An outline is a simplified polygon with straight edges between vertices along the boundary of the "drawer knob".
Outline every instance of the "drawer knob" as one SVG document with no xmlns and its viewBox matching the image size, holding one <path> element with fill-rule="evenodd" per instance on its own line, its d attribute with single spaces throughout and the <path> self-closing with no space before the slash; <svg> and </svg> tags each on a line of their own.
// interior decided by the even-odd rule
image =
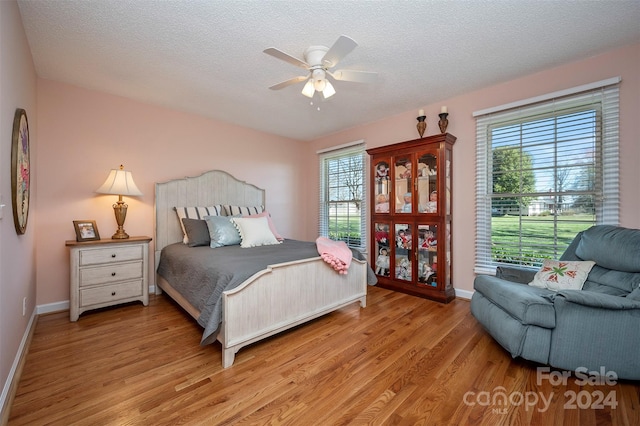
<svg viewBox="0 0 640 426">
<path fill-rule="evenodd" d="M 114 254 L 111 255 L 112 258 L 115 258 L 116 256 L 115 252 Z"/>
<path fill-rule="evenodd" d="M 114 291 L 110 294 L 113 296 L 117 295 L 116 294 L 116 292 Z"/>
<path fill-rule="evenodd" d="M 116 272 L 112 272 L 111 276 L 115 276 L 116 274 Z"/>
</svg>

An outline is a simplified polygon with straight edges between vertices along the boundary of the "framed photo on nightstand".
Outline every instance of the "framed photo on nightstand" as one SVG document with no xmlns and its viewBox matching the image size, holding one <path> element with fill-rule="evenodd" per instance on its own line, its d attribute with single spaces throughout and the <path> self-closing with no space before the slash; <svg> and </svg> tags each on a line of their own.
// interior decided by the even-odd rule
<svg viewBox="0 0 640 426">
<path fill-rule="evenodd" d="M 98 229 L 95 220 L 73 220 L 76 235 L 76 239 L 78 242 L 100 240 Z"/>
</svg>

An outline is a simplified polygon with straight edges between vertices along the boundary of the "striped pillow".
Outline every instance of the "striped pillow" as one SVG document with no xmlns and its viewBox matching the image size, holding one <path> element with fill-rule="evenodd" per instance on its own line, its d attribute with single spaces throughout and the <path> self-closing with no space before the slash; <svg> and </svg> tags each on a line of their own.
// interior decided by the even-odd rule
<svg viewBox="0 0 640 426">
<path fill-rule="evenodd" d="M 227 216 L 235 216 L 239 215 L 246 216 L 258 214 L 262 213 L 264 210 L 264 205 L 258 206 L 243 206 L 227 205 L 223 205 Z"/>
<path fill-rule="evenodd" d="M 182 220 L 184 218 L 197 219 L 204 220 L 204 216 L 219 216 L 223 215 L 223 210 L 221 205 L 215 205 L 217 206 L 201 207 L 174 207 L 178 217 L 181 228 L 183 232 L 183 243 L 188 245 L 189 241 L 188 236 Z"/>
</svg>

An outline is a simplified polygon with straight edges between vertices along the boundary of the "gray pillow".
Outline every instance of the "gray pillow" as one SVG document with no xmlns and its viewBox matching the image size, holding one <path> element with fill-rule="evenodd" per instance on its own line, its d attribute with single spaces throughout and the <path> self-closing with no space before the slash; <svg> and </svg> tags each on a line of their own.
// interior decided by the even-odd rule
<svg viewBox="0 0 640 426">
<path fill-rule="evenodd" d="M 236 216 L 205 216 L 204 218 L 208 229 L 210 241 L 210 247 L 214 248 L 231 245 L 239 245 L 241 242 L 241 238 L 237 229 L 230 219 Z"/>
<path fill-rule="evenodd" d="M 210 240 L 209 231 L 205 220 L 187 218 L 183 218 L 182 220 L 184 227 L 188 240 L 187 245 L 191 247 L 201 246 L 205 246 L 210 245 Z"/>
</svg>

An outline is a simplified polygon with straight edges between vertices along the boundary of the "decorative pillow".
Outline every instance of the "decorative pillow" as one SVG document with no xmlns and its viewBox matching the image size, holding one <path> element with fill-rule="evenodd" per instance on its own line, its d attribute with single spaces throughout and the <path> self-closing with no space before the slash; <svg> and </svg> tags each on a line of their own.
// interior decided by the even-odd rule
<svg viewBox="0 0 640 426">
<path fill-rule="evenodd" d="M 186 232 L 188 239 L 187 245 L 191 247 L 202 246 L 208 246 L 210 243 L 210 237 L 208 228 L 205 220 L 185 218 L 182 219 L 183 226 Z"/>
<path fill-rule="evenodd" d="M 270 214 L 265 210 L 262 213 L 254 215 L 242 216 L 247 218 L 266 217 L 267 219 L 269 228 L 278 241 L 283 241 L 284 239 L 277 231 L 272 221 Z"/>
<path fill-rule="evenodd" d="M 208 228 L 210 240 L 210 247 L 213 248 L 232 245 L 237 245 L 241 243 L 241 240 L 239 232 L 231 221 L 232 218 L 225 216 L 206 216 L 205 221 Z"/>
<path fill-rule="evenodd" d="M 544 288 L 555 291 L 566 289 L 581 290 L 587 278 L 590 271 L 595 264 L 595 261 L 565 261 L 545 260 L 541 268 L 535 275 L 533 280 L 528 284 L 535 287 Z"/>
<path fill-rule="evenodd" d="M 183 238 L 183 243 L 187 245 L 189 241 L 187 233 L 184 227 L 182 220 L 184 218 L 199 219 L 203 220 L 205 216 L 220 216 L 223 210 L 221 204 L 216 206 L 202 207 L 174 207 L 177 213 L 184 237 Z"/>
<path fill-rule="evenodd" d="M 243 206 L 227 205 L 223 205 L 227 216 L 235 216 L 239 215 L 246 216 L 262 213 L 264 210 L 264 206 Z"/>
<path fill-rule="evenodd" d="M 240 234 L 241 240 L 241 247 L 246 248 L 267 245 L 279 244 L 279 242 L 269 228 L 268 222 L 266 217 L 261 217 L 257 218 L 233 218 L 230 220 L 234 223 Z"/>
</svg>

